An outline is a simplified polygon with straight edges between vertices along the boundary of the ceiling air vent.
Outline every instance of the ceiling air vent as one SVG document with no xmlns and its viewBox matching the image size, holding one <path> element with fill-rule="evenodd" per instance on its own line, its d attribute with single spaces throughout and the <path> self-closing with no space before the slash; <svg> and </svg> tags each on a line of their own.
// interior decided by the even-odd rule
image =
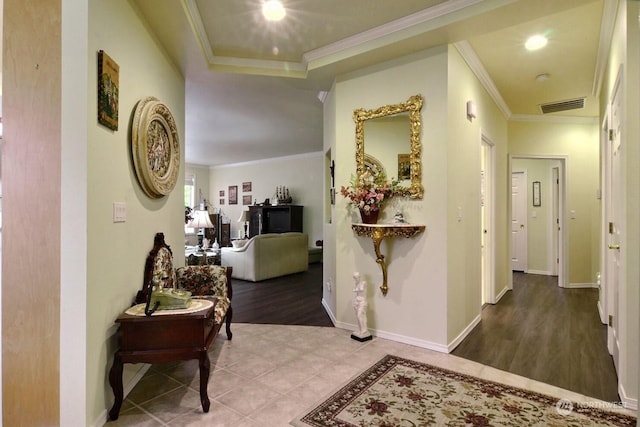
<svg viewBox="0 0 640 427">
<path fill-rule="evenodd" d="M 547 114 L 557 112 L 584 108 L 585 98 L 577 98 L 575 99 L 568 100 L 557 102 L 544 104 L 540 104 L 540 109 L 543 114 Z"/>
</svg>

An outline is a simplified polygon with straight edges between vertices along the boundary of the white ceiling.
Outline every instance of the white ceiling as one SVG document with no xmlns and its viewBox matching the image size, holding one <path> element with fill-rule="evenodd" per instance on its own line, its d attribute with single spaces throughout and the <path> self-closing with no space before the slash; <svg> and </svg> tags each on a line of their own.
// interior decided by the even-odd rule
<svg viewBox="0 0 640 427">
<path fill-rule="evenodd" d="M 130 0 L 186 81 L 186 163 L 212 166 L 313 152 L 322 150 L 322 105 L 317 93 L 329 90 L 335 76 L 373 64 L 446 43 L 454 43 L 479 76 L 507 117 L 541 118 L 539 104 L 586 97 L 586 108 L 544 115 L 555 116 L 597 117 L 597 96 L 617 1 L 605 0 L 282 0 L 287 12 L 285 20 L 270 24 L 261 17 L 261 0 Z M 550 41 L 545 49 L 533 53 L 524 51 L 523 44 L 528 36 L 540 32 L 547 34 Z M 537 83 L 535 76 L 548 73 L 549 80 Z"/>
</svg>

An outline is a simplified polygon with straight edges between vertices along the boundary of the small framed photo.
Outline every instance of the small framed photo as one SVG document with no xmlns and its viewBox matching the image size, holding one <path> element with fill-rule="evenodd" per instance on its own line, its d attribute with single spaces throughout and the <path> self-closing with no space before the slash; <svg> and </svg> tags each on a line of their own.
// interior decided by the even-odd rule
<svg viewBox="0 0 640 427">
<path fill-rule="evenodd" d="M 242 191 L 245 192 L 251 192 L 252 190 L 252 182 L 243 182 L 242 185 Z"/>
<path fill-rule="evenodd" d="M 534 181 L 533 184 L 533 206 L 537 207 L 541 206 L 541 182 L 539 181 Z"/>
<path fill-rule="evenodd" d="M 219 197 L 224 197 L 225 195 L 225 190 L 219 190 Z"/>
<path fill-rule="evenodd" d="M 225 203 L 225 199 L 224 198 L 220 198 L 219 200 L 219 204 L 222 205 L 226 204 Z"/>
<path fill-rule="evenodd" d="M 407 180 L 411 178 L 410 170 L 410 154 L 398 154 L 398 181 Z"/>
<path fill-rule="evenodd" d="M 243 195 L 243 205 L 251 205 L 252 200 L 252 196 L 250 195 Z"/>
<path fill-rule="evenodd" d="M 98 123 L 114 131 L 118 131 L 119 77 L 119 65 L 102 50 L 98 51 Z"/>
<path fill-rule="evenodd" d="M 229 195 L 228 197 L 229 201 L 229 205 L 233 205 L 238 204 L 238 200 L 237 195 L 238 187 L 236 186 L 229 186 L 228 189 Z"/>
</svg>

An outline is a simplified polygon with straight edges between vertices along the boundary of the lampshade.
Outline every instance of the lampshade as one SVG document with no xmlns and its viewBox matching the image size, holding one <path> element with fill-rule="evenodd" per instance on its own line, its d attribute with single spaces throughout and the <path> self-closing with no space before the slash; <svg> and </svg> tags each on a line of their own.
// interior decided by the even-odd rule
<svg viewBox="0 0 640 427">
<path fill-rule="evenodd" d="M 207 210 L 194 210 L 193 220 L 189 222 L 188 227 L 193 228 L 215 228 L 211 221 Z"/>
<path fill-rule="evenodd" d="M 249 221 L 249 212 L 248 210 L 244 210 L 238 220 L 238 222 L 245 222 Z"/>
</svg>

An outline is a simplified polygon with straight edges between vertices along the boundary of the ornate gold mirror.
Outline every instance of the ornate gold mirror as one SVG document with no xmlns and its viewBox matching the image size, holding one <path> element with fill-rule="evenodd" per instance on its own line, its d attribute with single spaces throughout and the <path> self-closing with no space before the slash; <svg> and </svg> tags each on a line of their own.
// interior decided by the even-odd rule
<svg viewBox="0 0 640 427">
<path fill-rule="evenodd" d="M 416 199 L 422 199 L 424 190 L 422 183 L 421 158 L 421 110 L 423 103 L 423 98 L 419 94 L 411 97 L 404 103 L 392 105 L 386 105 L 373 110 L 358 109 L 354 111 L 353 118 L 356 124 L 356 155 L 357 175 L 362 174 L 371 163 L 371 159 L 379 159 L 388 178 L 398 179 L 400 195 Z"/>
</svg>

